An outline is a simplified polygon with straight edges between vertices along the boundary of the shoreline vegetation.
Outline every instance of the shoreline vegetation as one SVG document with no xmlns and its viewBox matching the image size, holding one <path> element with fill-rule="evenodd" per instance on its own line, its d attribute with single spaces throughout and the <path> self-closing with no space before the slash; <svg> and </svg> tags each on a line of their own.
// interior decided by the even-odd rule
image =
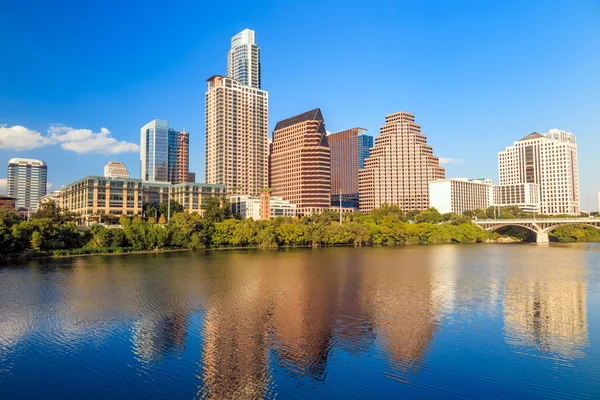
<svg viewBox="0 0 600 400">
<path fill-rule="evenodd" d="M 459 216 L 454 214 L 441 214 L 434 209 L 404 213 L 396 206 L 384 205 L 368 214 L 357 212 L 342 215 L 342 225 L 336 211 L 326 211 L 319 215 L 289 218 L 280 217 L 267 221 L 237 218 L 231 215 L 228 200 L 214 197 L 206 200 L 204 217 L 184 212 L 182 207 L 174 201 L 171 205 L 170 220 L 166 221 L 166 204 L 158 207 L 148 205 L 143 215 L 161 215 L 157 223 L 154 218 L 121 217 L 117 227 L 109 227 L 99 224 L 81 228 L 74 223 L 76 216 L 60 210 L 52 203 L 45 204 L 27 221 L 17 214 L 5 209 L 0 210 L 0 259 L 40 258 L 103 254 L 133 254 L 184 251 L 203 249 L 242 249 L 311 248 L 341 246 L 386 246 L 461 243 L 511 243 L 527 241 L 528 232 L 510 227 L 499 233 L 487 231 L 472 223 L 472 218 L 491 218 L 496 211 L 501 219 L 527 217 L 516 207 L 508 207 L 501 210 L 476 210 Z M 600 241 L 600 230 L 581 226 L 565 226 L 552 231 L 551 240 L 561 242 L 581 242 Z"/>
</svg>

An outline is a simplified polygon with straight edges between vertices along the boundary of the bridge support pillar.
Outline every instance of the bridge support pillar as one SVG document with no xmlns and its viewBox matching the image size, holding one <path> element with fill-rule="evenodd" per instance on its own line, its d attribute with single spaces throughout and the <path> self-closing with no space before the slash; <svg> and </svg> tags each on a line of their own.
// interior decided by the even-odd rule
<svg viewBox="0 0 600 400">
<path fill-rule="evenodd" d="M 538 243 L 549 243 L 549 236 L 547 232 L 539 232 L 535 235 L 537 236 L 536 241 Z"/>
</svg>

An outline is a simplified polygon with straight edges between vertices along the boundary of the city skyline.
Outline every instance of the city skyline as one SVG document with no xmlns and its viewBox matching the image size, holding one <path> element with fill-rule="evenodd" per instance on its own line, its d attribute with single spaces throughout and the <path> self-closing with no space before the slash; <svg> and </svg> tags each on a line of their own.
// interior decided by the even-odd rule
<svg viewBox="0 0 600 400">
<path fill-rule="evenodd" d="M 284 32 L 292 35 L 279 35 L 272 16 L 285 10 L 263 10 L 264 14 L 246 18 L 233 18 L 221 27 L 212 26 L 186 40 L 169 59 L 168 66 L 153 75 L 144 68 L 126 73 L 103 90 L 98 89 L 87 74 L 77 70 L 74 77 L 68 77 L 49 67 L 48 73 L 63 84 L 77 78 L 82 86 L 59 95 L 52 91 L 52 83 L 33 88 L 39 72 L 34 71 L 31 87 L 11 65 L 0 81 L 5 90 L 0 96 L 0 124 L 4 124 L 1 135 L 13 133 L 13 126 L 23 126 L 19 136 L 34 140 L 35 148 L 18 148 L 9 136 L 0 136 L 0 163 L 15 157 L 44 159 L 49 165 L 48 182 L 56 189 L 79 178 L 83 174 L 100 174 L 108 159 L 117 159 L 128 165 L 135 177 L 139 126 L 152 118 L 164 118 L 179 126 L 190 127 L 190 170 L 198 172 L 198 182 L 204 182 L 204 136 L 202 108 L 205 78 L 214 72 L 225 73 L 224 58 L 231 37 L 246 28 L 256 31 L 261 41 L 262 84 L 271 94 L 269 137 L 273 131 L 273 123 L 300 110 L 320 107 L 327 116 L 327 127 L 332 133 L 353 126 L 365 126 L 376 138 L 382 116 L 400 110 L 416 114 L 430 143 L 443 163 L 447 177 L 488 176 L 499 183 L 496 155 L 509 144 L 534 131 L 545 132 L 552 128 L 574 132 L 581 145 L 579 154 L 582 209 L 596 210 L 598 183 L 593 173 L 600 166 L 591 151 L 600 143 L 597 133 L 600 125 L 593 117 L 598 104 L 591 100 L 600 83 L 591 73 L 600 63 L 600 59 L 587 49 L 600 35 L 600 29 L 589 24 L 600 10 L 583 2 L 569 7 L 549 6 L 543 8 L 520 4 L 521 16 L 509 15 L 510 5 L 478 8 L 467 14 L 481 16 L 489 26 L 479 39 L 470 38 L 459 47 L 452 44 L 443 56 L 446 63 L 419 73 L 416 68 L 432 58 L 438 31 L 425 38 L 416 38 L 414 67 L 403 67 L 398 70 L 399 77 L 415 79 L 384 80 L 368 88 L 360 87 L 360 96 L 348 101 L 366 74 L 394 78 L 386 59 L 373 63 L 381 48 L 390 44 L 386 34 L 404 32 L 400 27 L 374 29 L 357 33 L 345 31 L 353 41 L 353 54 L 361 54 L 369 62 L 359 61 L 359 67 L 348 66 L 342 53 L 350 48 L 334 35 L 308 33 L 293 26 Z M 171 87 L 172 95 L 153 104 L 142 98 L 133 109 L 121 109 L 132 101 L 132 93 L 142 94 L 151 87 L 160 89 L 173 78 L 179 84 Z M 300 31 L 311 47 L 337 61 L 336 72 L 329 67 L 298 64 L 308 51 L 300 46 Z M 578 21 L 577 26 L 568 32 L 543 31 L 534 35 L 531 31 L 551 17 Z M 407 11 L 419 12 L 414 23 L 428 26 L 442 17 L 435 12 L 425 15 L 419 6 L 409 5 Z M 491 30 L 511 21 L 516 24 L 515 32 L 493 36 Z M 516 61 L 520 57 L 524 62 L 514 67 L 489 67 L 491 61 Z M 353 10 L 343 10 L 342 15 L 332 20 L 332 27 L 341 29 L 342 18 L 353 14 Z M 480 23 L 468 22 L 464 31 L 448 33 L 458 39 Z M 560 67 L 550 65 L 546 58 L 562 54 Z M 388 5 L 390 18 L 399 13 L 401 8 Z M 449 56 L 447 51 L 464 49 L 463 55 Z M 333 15 L 332 7 L 323 6 L 324 14 Z M 108 76 L 100 74 L 98 81 L 104 85 Z M 67 54 L 77 54 L 77 48 L 67 48 Z M 192 99 L 190 107 L 181 107 L 181 103 Z M 373 16 L 374 10 L 367 8 L 365 16 Z M 190 88 L 177 94 L 181 84 Z M 181 102 L 167 104 L 179 95 Z M 314 86 L 323 88 L 315 97 Z M 474 66 L 461 70 L 467 61 Z M 492 49 L 477 47 L 484 42 Z M 295 79 L 284 79 L 291 71 Z M 532 56 L 523 51 L 534 48 Z M 195 54 L 185 52 L 193 46 Z M 8 55 L 18 50 L 9 47 Z M 82 165 L 73 171 L 73 163 Z"/>
</svg>

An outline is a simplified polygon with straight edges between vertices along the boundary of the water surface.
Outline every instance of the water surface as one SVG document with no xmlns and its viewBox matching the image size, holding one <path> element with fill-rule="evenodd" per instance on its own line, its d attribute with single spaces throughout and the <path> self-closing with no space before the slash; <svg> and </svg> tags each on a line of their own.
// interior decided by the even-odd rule
<svg viewBox="0 0 600 400">
<path fill-rule="evenodd" d="M 383 248 L 345 248 L 280 251 L 222 251 L 121 256 L 100 256 L 41 261 L 0 269 L 0 397 L 4 399 L 71 398 L 102 399 L 243 399 L 266 398 L 296 399 L 431 398 L 600 398 L 600 246 L 593 244 L 535 245 L 456 245 Z"/>
</svg>

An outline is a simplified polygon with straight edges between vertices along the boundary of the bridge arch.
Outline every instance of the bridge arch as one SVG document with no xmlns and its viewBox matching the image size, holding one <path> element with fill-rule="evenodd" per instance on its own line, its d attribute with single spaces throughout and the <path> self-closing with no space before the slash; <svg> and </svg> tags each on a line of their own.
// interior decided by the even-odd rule
<svg viewBox="0 0 600 400">
<path fill-rule="evenodd" d="M 558 223 L 548 227 L 544 227 L 541 231 L 543 233 L 549 233 L 556 229 L 556 228 L 568 226 L 581 225 L 592 227 L 596 229 L 600 230 L 600 226 L 599 226 L 596 221 L 596 226 L 592 221 L 588 222 L 583 221 L 579 222 Z"/>
<path fill-rule="evenodd" d="M 514 223 L 503 223 L 484 228 L 487 230 L 491 231 L 495 231 L 501 228 L 512 226 L 516 226 L 524 228 L 536 234 L 540 232 L 534 228 L 536 227 L 530 226 L 528 226 L 524 224 Z"/>
</svg>

